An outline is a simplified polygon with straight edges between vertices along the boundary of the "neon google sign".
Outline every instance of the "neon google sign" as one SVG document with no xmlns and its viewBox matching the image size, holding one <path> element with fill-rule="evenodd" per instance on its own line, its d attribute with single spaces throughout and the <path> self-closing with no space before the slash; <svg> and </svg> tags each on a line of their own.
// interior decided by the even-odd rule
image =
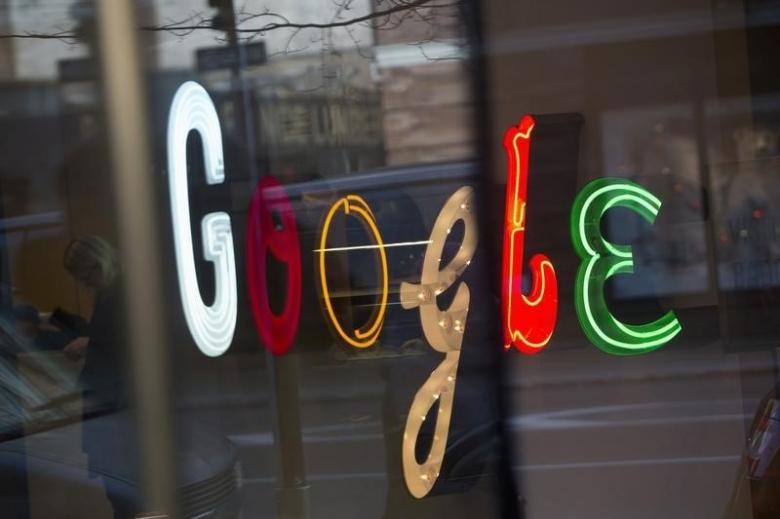
<svg viewBox="0 0 780 519">
<path fill-rule="evenodd" d="M 443 205 L 430 232 L 419 283 L 401 283 L 400 300 L 403 309 L 418 310 L 423 333 L 431 347 L 445 357 L 417 392 L 408 413 L 402 448 L 402 461 L 406 486 L 417 499 L 427 495 L 437 480 L 445 454 L 461 349 L 471 297 L 467 283 L 458 281 L 471 262 L 478 240 L 473 188 L 465 186 L 455 191 Z M 191 335 L 201 352 L 213 358 L 226 353 L 232 341 L 237 315 L 237 279 L 231 221 L 227 212 L 207 213 L 201 220 L 203 257 L 214 265 L 216 291 L 212 305 L 205 305 L 198 288 L 190 226 L 186 156 L 187 135 L 194 130 L 201 135 L 207 184 L 220 184 L 225 178 L 221 130 L 214 104 L 202 85 L 190 81 L 179 86 L 170 109 L 167 138 L 169 187 L 178 279 L 184 315 Z M 653 223 L 662 202 L 642 187 L 625 179 L 603 178 L 587 184 L 576 198 L 571 215 L 571 235 L 574 248 L 582 260 L 576 279 L 575 300 L 578 318 L 589 341 L 607 353 L 622 355 L 640 354 L 662 347 L 682 330 L 672 311 L 650 323 L 639 325 L 623 323 L 610 313 L 603 295 L 604 282 L 613 275 L 632 272 L 633 262 L 630 246 L 611 243 L 600 234 L 599 220 L 612 207 L 626 207 Z M 324 316 L 342 342 L 354 348 L 367 348 L 376 343 L 383 326 L 389 294 L 386 247 L 369 204 L 357 194 L 348 194 L 332 203 L 321 224 L 318 254 L 318 278 L 324 303 Z M 246 251 L 246 278 L 255 326 L 265 346 L 276 355 L 285 354 L 292 346 L 298 327 L 301 304 L 301 255 L 294 210 L 281 185 L 271 177 L 262 179 L 250 202 Z M 517 127 L 509 128 L 503 140 L 508 159 L 502 275 L 502 309 L 505 346 L 531 355 L 542 350 L 552 338 L 557 318 L 558 294 L 555 268 L 548 258 L 538 253 L 529 260 L 533 285 L 528 296 L 521 291 L 529 154 L 535 120 L 525 115 Z M 326 247 L 332 220 L 338 214 L 359 220 L 374 243 L 356 247 L 375 250 L 381 289 L 378 302 L 366 323 L 354 330 L 340 323 L 331 303 L 325 257 L 328 252 L 344 249 Z M 266 284 L 266 257 L 269 252 L 287 267 L 285 308 L 278 315 L 271 311 Z M 439 403 L 432 446 L 425 460 L 419 464 L 414 451 L 422 424 L 435 402 Z M 446 265 L 440 263 L 449 230 L 460 220 L 465 228 L 459 250 Z M 440 309 L 436 298 L 455 283 L 459 284 L 449 308 Z M 271 214 L 281 214 L 282 226 L 276 227 Z"/>
<path fill-rule="evenodd" d="M 608 209 L 620 206 L 635 212 L 652 225 L 661 207 L 661 201 L 642 186 L 625 179 L 615 178 L 601 178 L 588 183 L 575 198 L 570 219 L 571 238 L 575 250 L 582 260 L 575 280 L 575 307 L 580 324 L 589 340 L 604 352 L 619 355 L 641 354 L 662 347 L 683 329 L 672 310 L 655 321 L 640 325 L 623 323 L 610 312 L 604 297 L 604 283 L 616 274 L 633 272 L 633 255 L 630 246 L 610 243 L 601 233 L 600 221 Z M 545 255 L 537 254 L 530 258 L 532 281 L 531 293 L 527 296 L 521 292 L 521 282 L 530 148 L 535 120 L 526 114 L 517 127 L 511 127 L 506 131 L 503 142 L 508 161 L 504 232 L 502 302 L 505 348 L 513 345 L 522 352 L 532 354 L 544 348 L 551 338 L 555 327 L 558 302 L 557 279 L 552 262 Z"/>
</svg>

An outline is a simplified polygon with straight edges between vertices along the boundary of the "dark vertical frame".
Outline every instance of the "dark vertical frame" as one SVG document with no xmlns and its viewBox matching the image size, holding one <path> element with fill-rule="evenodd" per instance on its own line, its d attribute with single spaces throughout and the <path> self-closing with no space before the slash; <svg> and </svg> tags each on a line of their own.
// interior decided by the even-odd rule
<svg viewBox="0 0 780 519">
<path fill-rule="evenodd" d="M 471 53 L 469 57 L 472 97 L 475 106 L 473 123 L 475 132 L 479 162 L 479 182 L 481 203 L 479 207 L 480 234 L 486 242 L 485 253 L 488 265 L 500 265 L 501 259 L 496 252 L 501 250 L 502 231 L 489 225 L 493 221 L 487 209 L 493 207 L 503 207 L 504 201 L 492 186 L 490 173 L 496 165 L 492 163 L 492 145 L 499 140 L 491 133 L 492 123 L 489 87 L 489 50 L 486 44 L 482 14 L 483 5 L 477 0 L 463 0 L 461 7 Z M 517 405 L 510 402 L 506 381 L 508 376 L 500 334 L 498 332 L 489 351 L 493 372 L 497 374 L 495 391 L 499 416 L 496 434 L 499 439 L 498 483 L 502 518 L 523 518 L 524 514 L 521 505 L 522 497 L 518 494 L 519 482 L 512 467 L 516 455 L 506 425 L 510 410 L 518 411 Z M 493 330 L 500 330 L 500 312 L 497 296 L 485 304 L 492 304 L 492 315 L 497 316 Z M 491 293 L 497 295 L 501 293 L 500 279 L 498 275 L 492 275 L 489 282 Z M 486 269 L 488 273 L 496 272 L 496 269 Z"/>
<path fill-rule="evenodd" d="M 148 104 L 146 99 L 136 18 L 136 4 L 131 0 L 98 0 L 96 4 L 103 94 L 107 116 L 111 165 L 120 249 L 120 260 L 125 278 L 124 305 L 126 309 L 129 351 L 132 366 L 134 395 L 140 453 L 141 512 L 157 513 L 176 518 L 175 480 L 171 431 L 171 412 L 166 352 L 165 313 L 161 266 L 159 262 L 160 243 L 158 231 L 161 221 L 158 215 L 150 146 L 150 127 L 147 120 Z"/>
</svg>

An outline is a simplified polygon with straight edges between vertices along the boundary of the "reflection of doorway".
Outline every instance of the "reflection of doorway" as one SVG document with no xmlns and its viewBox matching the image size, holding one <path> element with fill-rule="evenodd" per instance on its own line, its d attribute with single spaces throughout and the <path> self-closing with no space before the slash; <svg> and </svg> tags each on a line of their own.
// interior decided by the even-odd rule
<svg viewBox="0 0 780 519">
<path fill-rule="evenodd" d="M 58 307 L 77 313 L 82 310 L 76 285 L 62 267 L 62 254 L 70 239 L 62 222 L 62 212 L 53 212 L 6 220 L 10 227 L 6 235 L 6 248 L 9 260 L 14 303 L 30 303 L 42 312 L 49 312 Z M 16 225 L 26 225 L 21 228 Z"/>
<path fill-rule="evenodd" d="M 619 299 L 631 299 L 675 296 L 675 307 L 706 304 L 715 305 L 715 292 L 710 282 L 706 204 L 704 197 L 706 183 L 703 177 L 694 111 L 690 104 L 671 104 L 604 112 L 601 121 L 604 176 L 618 176 L 628 178 L 640 184 L 662 200 L 663 205 L 657 221 L 650 229 L 638 219 L 625 219 L 622 214 L 606 214 L 606 221 L 612 231 L 619 235 L 620 241 L 633 243 L 638 267 L 631 277 L 617 276 L 614 282 L 614 296 Z M 680 296 L 689 301 L 687 305 L 679 300 Z"/>
<path fill-rule="evenodd" d="M 11 167 L 0 171 L 0 191 L 3 205 L 2 228 L 5 234 L 5 256 L 8 262 L 8 283 L 15 303 L 26 302 L 45 312 L 60 307 L 72 312 L 84 314 L 89 304 L 62 267 L 62 254 L 70 239 L 77 235 L 98 234 L 112 241 L 113 234 L 110 180 L 105 141 L 95 137 L 95 130 L 86 130 L 85 119 L 94 122 L 94 116 L 81 113 L 70 115 L 52 115 L 0 119 L 0 129 L 5 137 L 0 144 L 0 153 Z M 46 142 L 46 153 L 41 153 L 40 142 Z"/>
<path fill-rule="evenodd" d="M 776 176 L 780 160 L 778 156 L 778 134 L 765 124 L 754 122 L 780 119 L 780 97 L 767 95 L 713 100 L 705 104 L 705 116 L 709 139 L 719 143 L 721 148 L 720 160 L 711 160 L 713 222 L 717 245 L 717 269 L 723 340 L 727 351 L 744 352 L 749 350 L 774 348 L 780 335 L 780 325 L 776 318 L 780 313 L 780 241 L 777 229 L 780 224 L 780 188 Z"/>
</svg>

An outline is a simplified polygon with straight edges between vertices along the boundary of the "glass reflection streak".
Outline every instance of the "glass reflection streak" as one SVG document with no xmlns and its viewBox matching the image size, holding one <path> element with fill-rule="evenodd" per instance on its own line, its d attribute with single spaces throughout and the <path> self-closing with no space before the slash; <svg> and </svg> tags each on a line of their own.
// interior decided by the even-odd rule
<svg viewBox="0 0 780 519">
<path fill-rule="evenodd" d="M 175 252 L 179 285 L 184 314 L 190 332 L 199 349 L 207 356 L 215 357 L 224 353 L 231 344 L 236 324 L 237 300 L 236 269 L 230 216 L 224 212 L 213 212 L 205 215 L 201 222 L 204 259 L 214 264 L 215 296 L 214 303 L 208 307 L 202 300 L 197 281 L 191 232 L 188 193 L 186 148 L 188 135 L 193 130 L 199 132 L 202 142 L 206 182 L 210 185 L 222 183 L 225 179 L 221 129 L 216 110 L 210 97 L 203 87 L 191 80 L 182 84 L 176 92 L 169 113 L 167 140 L 169 185 Z"/>
<path fill-rule="evenodd" d="M 446 449 L 453 405 L 457 371 L 470 301 L 470 293 L 467 283 L 460 283 L 450 306 L 443 311 L 438 308 L 437 297 L 457 281 L 469 265 L 476 250 L 478 238 L 476 220 L 473 214 L 474 190 L 466 185 L 457 190 L 448 200 L 440 212 L 434 224 L 424 258 L 420 284 L 403 282 L 400 287 L 400 297 L 403 308 L 412 309 L 419 307 L 421 324 L 426 338 L 432 348 L 445 354 L 444 359 L 417 392 L 411 405 L 405 426 L 402 449 L 402 459 L 405 482 L 411 494 L 418 499 L 424 497 L 430 492 L 439 476 Z M 431 409 L 438 400 L 439 404 L 433 439 L 429 453 L 422 464 L 418 463 L 415 454 L 415 449 L 422 424 Z M 464 222 L 465 232 L 457 253 L 445 267 L 441 268 L 441 260 L 446 241 L 453 225 L 460 220 Z"/>
</svg>

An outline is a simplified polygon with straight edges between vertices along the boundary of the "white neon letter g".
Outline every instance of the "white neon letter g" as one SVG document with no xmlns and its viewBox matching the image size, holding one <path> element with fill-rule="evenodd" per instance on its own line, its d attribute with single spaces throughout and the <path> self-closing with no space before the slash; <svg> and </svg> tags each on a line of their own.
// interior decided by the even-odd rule
<svg viewBox="0 0 780 519">
<path fill-rule="evenodd" d="M 230 346 L 235 329 L 237 310 L 236 270 L 230 216 L 224 212 L 213 212 L 204 216 L 201 225 L 204 258 L 214 264 L 215 299 L 210 307 L 203 303 L 197 281 L 191 232 L 187 174 L 187 139 L 190 132 L 195 129 L 201 136 L 207 184 L 224 183 L 224 167 L 221 130 L 216 110 L 205 88 L 190 80 L 181 85 L 174 96 L 169 115 L 167 138 L 168 170 L 175 253 L 179 285 L 184 313 L 188 327 L 198 347 L 205 355 L 215 357 L 224 353 Z"/>
</svg>

